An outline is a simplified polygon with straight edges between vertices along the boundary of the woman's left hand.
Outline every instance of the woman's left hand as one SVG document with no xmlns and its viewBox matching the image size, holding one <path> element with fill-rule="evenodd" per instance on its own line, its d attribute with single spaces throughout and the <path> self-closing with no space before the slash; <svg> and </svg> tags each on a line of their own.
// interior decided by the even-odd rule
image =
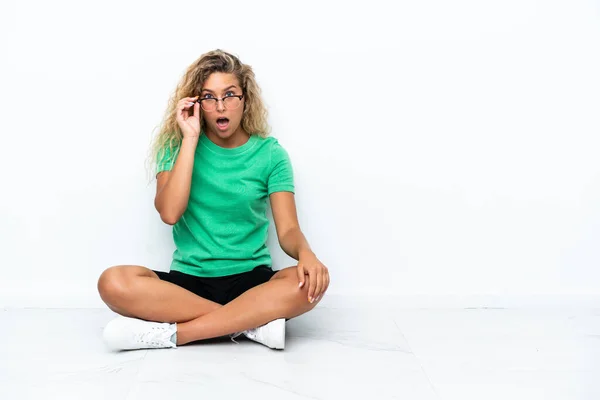
<svg viewBox="0 0 600 400">
<path fill-rule="evenodd" d="M 299 287 L 301 288 L 305 283 L 305 275 L 309 275 L 308 301 L 311 303 L 318 300 L 327 289 L 329 285 L 330 279 L 327 267 L 319 261 L 315 254 L 311 252 L 300 253 L 297 267 L 297 271 L 299 280 Z"/>
</svg>

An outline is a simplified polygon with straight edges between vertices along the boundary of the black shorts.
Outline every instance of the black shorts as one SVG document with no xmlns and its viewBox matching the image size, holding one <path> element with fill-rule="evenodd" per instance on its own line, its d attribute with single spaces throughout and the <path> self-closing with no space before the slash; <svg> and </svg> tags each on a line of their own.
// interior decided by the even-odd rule
<svg viewBox="0 0 600 400">
<path fill-rule="evenodd" d="M 267 266 L 258 266 L 251 271 L 222 277 L 214 277 L 208 278 L 195 276 L 176 271 L 165 272 L 159 271 L 154 271 L 159 277 L 162 280 L 170 282 L 190 291 L 203 298 L 223 305 L 231 301 L 246 291 L 254 287 L 269 281 L 276 272 Z"/>
</svg>

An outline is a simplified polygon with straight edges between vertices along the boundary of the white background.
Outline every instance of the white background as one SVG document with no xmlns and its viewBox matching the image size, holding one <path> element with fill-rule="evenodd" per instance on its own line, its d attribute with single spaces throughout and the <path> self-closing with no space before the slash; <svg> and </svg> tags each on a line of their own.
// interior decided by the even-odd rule
<svg viewBox="0 0 600 400">
<path fill-rule="evenodd" d="M 155 181 L 149 182 L 144 164 L 151 140 L 171 94 L 188 65 L 205 52 L 219 47 L 235 54 L 254 69 L 269 109 L 272 133 L 289 152 L 294 166 L 301 226 L 317 255 L 332 271 L 331 295 L 395 295 L 433 298 L 491 296 L 501 300 L 600 295 L 600 5 L 593 1 L 473 1 L 337 2 L 149 2 L 43 2 L 3 2 L 0 9 L 0 76 L 2 171 L 0 205 L 0 306 L 102 306 L 95 284 L 102 270 L 115 264 L 138 264 L 166 271 L 173 251 L 171 228 L 161 222 L 153 206 Z M 270 244 L 277 269 L 294 264 L 278 247 L 272 226 Z"/>
</svg>

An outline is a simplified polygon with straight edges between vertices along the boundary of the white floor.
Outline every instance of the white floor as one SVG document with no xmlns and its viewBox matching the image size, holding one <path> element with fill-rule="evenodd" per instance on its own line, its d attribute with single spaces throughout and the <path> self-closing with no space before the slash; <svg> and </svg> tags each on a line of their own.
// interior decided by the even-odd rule
<svg viewBox="0 0 600 400">
<path fill-rule="evenodd" d="M 0 309 L 0 400 L 23 399 L 247 399 L 504 399 L 600 399 L 600 310 L 518 310 L 504 309 L 408 310 L 342 309 L 319 307 L 310 313 L 287 323 L 287 347 L 285 351 L 275 351 L 243 339 L 237 344 L 226 340 L 185 346 L 175 349 L 143 350 L 116 353 L 108 352 L 101 340 L 102 327 L 115 315 L 106 309 Z"/>
</svg>

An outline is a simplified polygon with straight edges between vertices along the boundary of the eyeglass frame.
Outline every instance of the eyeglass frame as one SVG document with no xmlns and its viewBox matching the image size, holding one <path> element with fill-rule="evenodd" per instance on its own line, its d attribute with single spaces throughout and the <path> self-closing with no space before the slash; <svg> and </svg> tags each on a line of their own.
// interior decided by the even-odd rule
<svg viewBox="0 0 600 400">
<path fill-rule="evenodd" d="M 226 107 L 224 100 L 227 98 L 230 98 L 235 97 L 239 98 L 241 105 L 241 102 L 245 96 L 242 94 L 243 95 L 238 95 L 226 96 L 222 98 L 213 97 L 211 98 L 202 98 L 200 97 L 195 101 L 200 103 L 200 105 L 204 111 L 212 111 L 216 110 L 219 102 L 220 100 L 223 104 L 223 108 L 233 110 L 239 108 L 239 104 L 236 108 L 231 109 Z M 205 100 L 214 100 L 216 101 L 215 105 L 215 109 L 211 110 L 207 110 L 202 107 L 202 101 Z"/>
</svg>

